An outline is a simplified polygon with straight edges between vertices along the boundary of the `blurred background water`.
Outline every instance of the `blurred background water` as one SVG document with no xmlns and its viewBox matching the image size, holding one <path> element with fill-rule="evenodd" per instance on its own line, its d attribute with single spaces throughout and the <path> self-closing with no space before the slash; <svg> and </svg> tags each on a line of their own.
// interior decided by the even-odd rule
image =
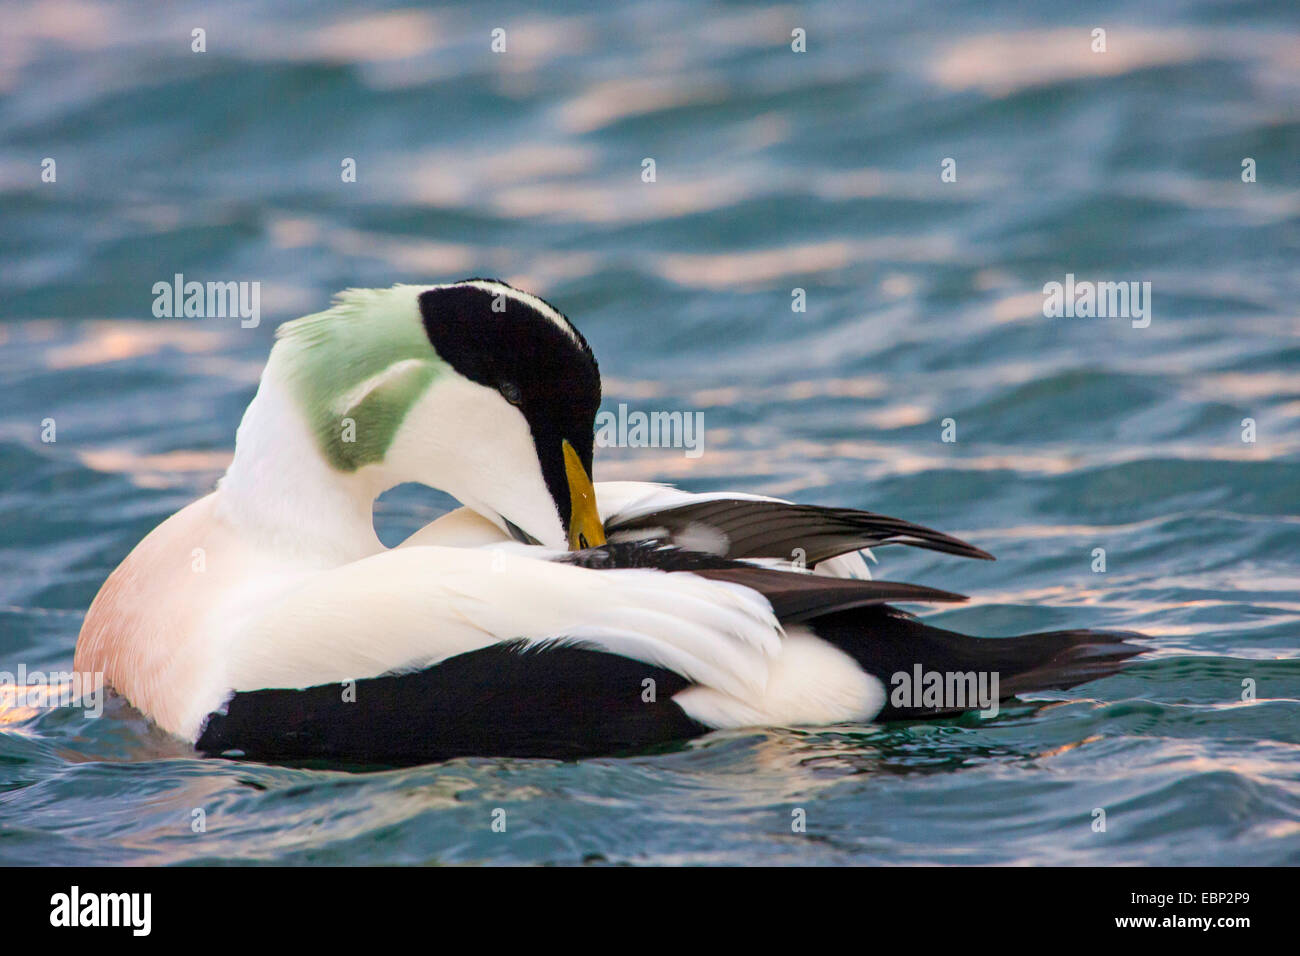
<svg viewBox="0 0 1300 956">
<path fill-rule="evenodd" d="M 995 720 L 722 733 L 666 753 L 577 763 L 482 759 L 365 775 L 200 760 L 119 704 L 97 721 L 70 709 L 0 708 L 0 863 L 442 862 L 1294 864 L 1300 862 L 1300 374 L 1300 18 L 1290 0 L 1251 2 L 730 4 L 674 2 L 432 5 L 45 1 L 0 6 L 0 670 L 69 668 L 82 613 L 107 574 L 153 525 L 215 484 L 278 322 L 321 308 L 341 288 L 495 275 L 556 302 L 589 337 L 604 371 L 606 407 L 703 411 L 706 451 L 603 449 L 595 475 L 745 490 L 882 511 L 951 531 L 999 555 L 995 565 L 883 548 L 878 574 L 971 593 L 971 604 L 927 617 L 955 629 L 993 635 L 1076 625 L 1143 630 L 1157 650 L 1126 674 L 1014 707 Z M 1043 285 L 1066 277 L 1152 283 L 1152 324 L 1140 330 L 1123 318 L 1043 318 Z M 152 286 L 179 273 L 198 281 L 259 281 L 263 320 L 154 318 Z M 401 487 L 379 502 L 376 522 L 390 544 L 450 505 L 444 495 Z M 508 833 L 490 831 L 495 807 L 508 810 Z M 806 810 L 807 834 L 790 832 L 794 808 Z M 807 53 L 791 51 L 793 29 L 807 30 Z M 193 28 L 206 29 L 206 53 L 191 51 Z M 793 289 L 806 290 L 807 312 L 791 311 Z M 506 30 L 506 53 L 489 49 L 496 27 Z M 941 181 L 943 159 L 956 160 L 956 182 Z"/>
</svg>

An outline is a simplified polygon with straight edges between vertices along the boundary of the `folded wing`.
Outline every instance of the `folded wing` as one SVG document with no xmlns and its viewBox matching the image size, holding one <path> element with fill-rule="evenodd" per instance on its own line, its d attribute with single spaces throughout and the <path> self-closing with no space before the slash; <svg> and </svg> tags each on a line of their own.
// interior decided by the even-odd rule
<svg viewBox="0 0 1300 956">
<path fill-rule="evenodd" d="M 705 551 L 737 559 L 754 558 L 800 559 L 810 567 L 842 555 L 887 544 L 902 544 L 967 557 L 992 560 L 992 555 L 953 536 L 900 519 L 858 510 L 792 503 L 778 499 L 730 493 L 689 494 L 667 486 L 635 482 L 598 483 L 597 493 L 608 536 L 614 541 L 656 537 L 688 549 Z"/>
</svg>

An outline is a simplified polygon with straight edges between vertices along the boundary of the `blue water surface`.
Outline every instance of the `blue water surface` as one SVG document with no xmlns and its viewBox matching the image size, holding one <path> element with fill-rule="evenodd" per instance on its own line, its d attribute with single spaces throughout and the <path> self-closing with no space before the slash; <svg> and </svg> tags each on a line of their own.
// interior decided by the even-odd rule
<svg viewBox="0 0 1300 956">
<path fill-rule="evenodd" d="M 1143 630 L 1154 651 L 1125 674 L 1023 702 L 995 719 L 721 732 L 664 753 L 578 762 L 484 759 L 366 774 L 202 760 L 119 703 L 97 720 L 69 708 L 0 708 L 0 863 L 775 863 L 1292 864 L 1300 862 L 1300 270 L 1300 17 L 1293 2 L 891 2 L 386 5 L 46 0 L 0 6 L 0 670 L 69 669 L 82 614 L 107 574 L 153 525 L 215 485 L 279 321 L 323 308 L 337 289 L 493 275 L 554 300 L 590 338 L 605 377 L 605 406 L 703 412 L 705 450 L 603 448 L 596 477 L 671 481 L 693 490 L 736 489 L 885 512 L 953 532 L 998 555 L 996 564 L 882 548 L 878 575 L 971 593 L 970 603 L 925 618 L 985 636 L 1082 626 Z M 262 320 L 155 318 L 153 285 L 174 277 L 260 282 Z M 1043 317 L 1044 286 L 1066 278 L 1151 283 L 1150 319 Z M 379 501 L 376 523 L 390 544 L 452 504 L 443 494 L 404 486 Z"/>
</svg>

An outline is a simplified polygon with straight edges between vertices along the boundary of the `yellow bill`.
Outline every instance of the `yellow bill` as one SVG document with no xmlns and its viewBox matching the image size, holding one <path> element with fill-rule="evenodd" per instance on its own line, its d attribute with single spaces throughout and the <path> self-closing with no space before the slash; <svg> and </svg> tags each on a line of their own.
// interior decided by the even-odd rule
<svg viewBox="0 0 1300 956">
<path fill-rule="evenodd" d="M 571 503 L 571 510 L 568 531 L 568 541 L 571 551 L 605 544 L 606 538 L 597 509 L 594 488 L 577 452 L 568 441 L 564 440 L 562 444 L 567 479 Z"/>
</svg>

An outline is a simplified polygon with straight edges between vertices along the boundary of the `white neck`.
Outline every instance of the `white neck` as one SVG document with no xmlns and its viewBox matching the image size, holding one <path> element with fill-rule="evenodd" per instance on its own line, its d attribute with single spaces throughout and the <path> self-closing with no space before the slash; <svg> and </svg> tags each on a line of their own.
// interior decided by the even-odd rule
<svg viewBox="0 0 1300 956">
<path fill-rule="evenodd" d="M 336 566 L 384 550 L 373 528 L 373 500 L 391 484 L 374 466 L 348 474 L 331 468 L 319 450 L 304 417 L 281 378 L 274 352 L 255 396 L 246 411 L 237 432 L 234 459 L 218 487 L 218 514 L 262 547 L 322 566 Z"/>
</svg>

